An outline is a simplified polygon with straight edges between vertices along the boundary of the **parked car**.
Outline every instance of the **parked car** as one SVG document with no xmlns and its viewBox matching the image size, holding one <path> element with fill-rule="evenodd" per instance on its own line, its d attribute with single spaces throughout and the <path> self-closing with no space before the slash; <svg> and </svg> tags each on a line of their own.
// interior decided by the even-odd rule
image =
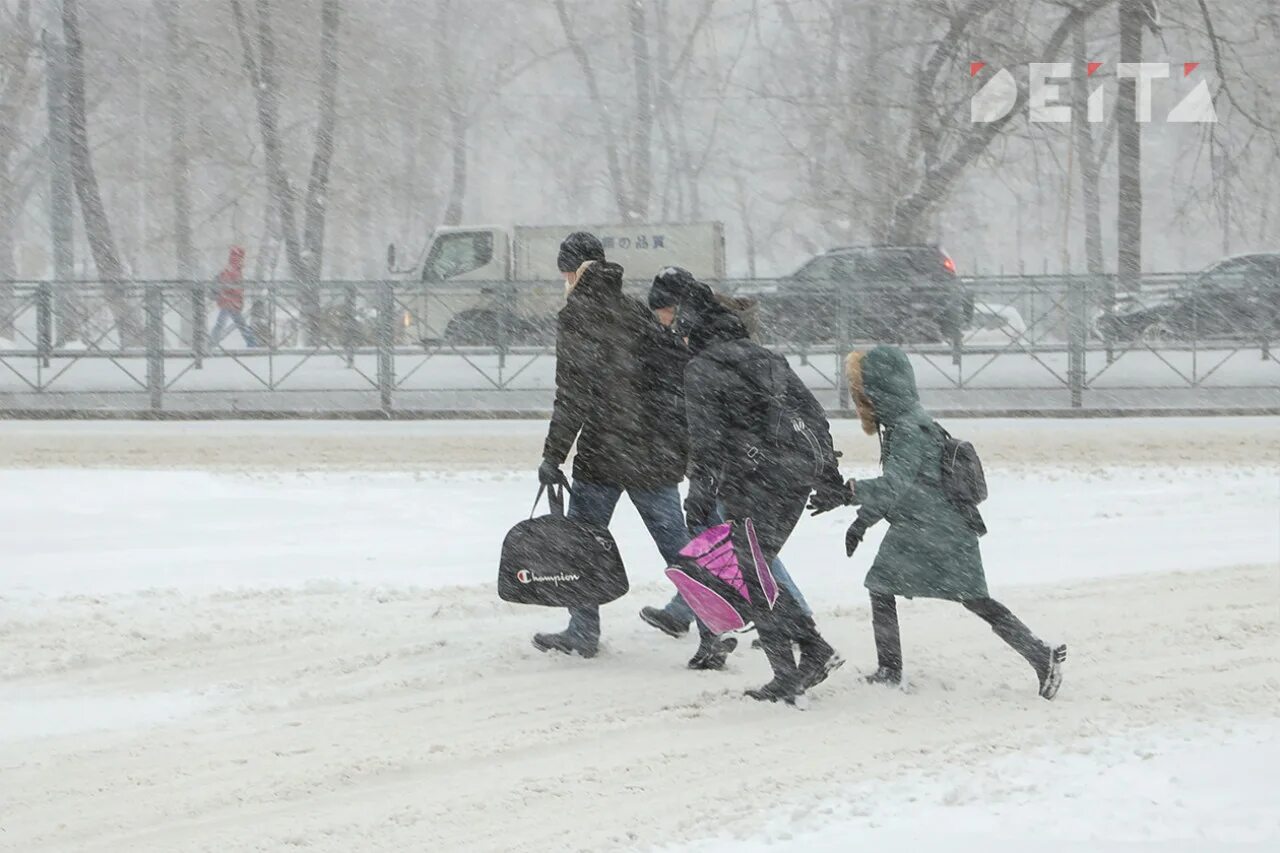
<svg viewBox="0 0 1280 853">
<path fill-rule="evenodd" d="M 850 340 L 907 343 L 956 341 L 973 317 L 974 301 L 958 279 L 954 261 L 937 245 L 879 245 L 836 248 L 814 257 L 789 276 L 778 280 L 775 291 L 762 297 L 762 323 L 771 339 L 794 342 L 833 343 L 847 336 Z"/>
<path fill-rule="evenodd" d="M 1280 332 L 1280 253 L 1258 253 L 1232 257 L 1219 261 L 1193 277 L 1187 284 L 1163 294 L 1146 297 L 1135 295 L 1122 298 L 1111 315 L 1099 315 L 1094 323 L 1097 337 L 1114 342 L 1182 342 L 1231 339 L 1246 342 L 1264 342 L 1275 339 Z"/>
</svg>

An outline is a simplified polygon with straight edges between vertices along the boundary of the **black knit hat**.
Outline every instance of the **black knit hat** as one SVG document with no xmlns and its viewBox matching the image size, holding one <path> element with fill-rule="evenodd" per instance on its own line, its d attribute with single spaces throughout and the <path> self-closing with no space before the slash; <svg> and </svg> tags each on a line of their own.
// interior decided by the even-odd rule
<svg viewBox="0 0 1280 853">
<path fill-rule="evenodd" d="M 688 270 L 675 266 L 665 268 L 654 277 L 648 296 L 648 303 L 651 310 L 676 307 L 684 300 L 693 286 L 697 283 L 695 278 Z"/>
<path fill-rule="evenodd" d="M 575 272 L 585 261 L 598 261 L 602 262 L 606 260 L 603 246 L 598 238 L 588 232 L 573 232 L 561 243 L 557 262 L 558 268 L 562 273 Z"/>
</svg>

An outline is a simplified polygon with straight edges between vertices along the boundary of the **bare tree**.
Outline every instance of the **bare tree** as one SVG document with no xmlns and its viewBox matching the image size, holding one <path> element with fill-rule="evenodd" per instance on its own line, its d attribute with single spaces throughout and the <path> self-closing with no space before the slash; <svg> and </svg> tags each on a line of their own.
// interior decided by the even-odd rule
<svg viewBox="0 0 1280 853">
<path fill-rule="evenodd" d="M 169 184 L 172 198 L 173 236 L 176 277 L 184 281 L 193 281 L 197 278 L 191 221 L 190 157 L 188 147 L 187 109 L 184 100 L 185 83 L 184 70 L 188 41 L 179 19 L 179 0 L 155 0 L 154 5 L 164 27 L 167 71 L 164 104 L 169 126 Z M 204 328 L 206 304 L 202 287 L 195 287 L 189 306 L 178 306 L 181 320 L 180 337 L 189 345 L 199 337 L 194 334 L 194 327 Z"/>
<path fill-rule="evenodd" d="M 290 272 L 295 280 L 306 285 L 317 283 L 322 275 L 329 178 L 334 152 L 337 115 L 336 98 L 339 73 L 338 44 L 340 21 L 340 0 L 323 0 L 321 14 L 319 97 L 309 180 L 303 203 L 303 228 L 300 237 L 298 229 L 297 195 L 286 169 L 286 158 L 280 125 L 281 86 L 271 0 L 256 0 L 257 48 L 252 42 L 246 17 L 240 0 L 230 0 L 235 26 L 241 45 L 244 68 L 255 93 L 259 129 L 265 154 L 267 183 L 275 210 Z M 304 287 L 302 309 L 305 314 L 310 338 L 314 343 L 319 336 L 320 312 L 317 293 Z"/>
<path fill-rule="evenodd" d="M 67 62 L 67 118 L 73 179 L 83 218 L 86 238 L 97 269 L 105 284 L 121 347 L 133 347 L 141 344 L 141 328 L 138 313 L 128 298 L 127 273 L 121 261 L 102 199 L 95 170 L 87 123 L 84 51 L 79 22 L 79 0 L 63 0 L 62 20 Z"/>
<path fill-rule="evenodd" d="M 11 280 L 16 277 L 14 235 L 16 202 L 13 184 L 12 161 L 18 142 L 22 116 L 32 103 L 36 90 L 28 71 L 28 63 L 36 40 L 31 23 L 31 5 L 29 0 L 21 0 L 12 12 L 7 4 L 0 6 L 0 283 Z M 9 285 L 0 284 L 0 336 L 12 338 L 14 309 Z"/>
</svg>

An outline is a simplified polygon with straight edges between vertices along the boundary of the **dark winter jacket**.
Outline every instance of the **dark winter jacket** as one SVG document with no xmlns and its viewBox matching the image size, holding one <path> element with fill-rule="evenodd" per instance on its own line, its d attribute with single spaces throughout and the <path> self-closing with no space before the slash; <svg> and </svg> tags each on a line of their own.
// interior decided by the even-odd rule
<svg viewBox="0 0 1280 853">
<path fill-rule="evenodd" d="M 783 358 L 750 341 L 744 323 L 733 313 L 717 305 L 701 306 L 699 320 L 690 330 L 689 344 L 693 357 L 685 371 L 686 408 L 690 432 L 690 490 L 710 489 L 724 497 L 757 491 L 782 493 L 815 488 L 821 482 L 841 481 L 824 410 Z M 787 397 L 810 426 L 819 446 L 819 470 L 795 464 L 795 459 L 779 457 L 771 451 L 771 400 L 775 371 L 782 371 Z"/>
<path fill-rule="evenodd" d="M 654 488 L 682 481 L 687 464 L 687 431 L 685 425 L 681 377 L 687 354 L 640 302 L 622 294 L 623 269 L 607 261 L 584 264 L 559 316 L 556 349 L 556 392 L 553 412 L 544 449 L 544 458 L 560 466 L 577 440 L 573 472 L 575 480 L 632 488 Z"/>
<path fill-rule="evenodd" d="M 855 482 L 854 501 L 860 505 L 856 523 L 865 528 L 885 519 L 891 524 L 865 582 L 871 592 L 962 601 L 988 597 L 978 538 L 962 513 L 944 494 L 940 480 L 942 437 L 931 417 L 921 407 L 914 372 L 906 355 L 895 347 L 878 347 L 865 354 L 855 353 L 849 357 L 850 387 L 865 425 L 881 434 L 883 476 Z"/>
</svg>

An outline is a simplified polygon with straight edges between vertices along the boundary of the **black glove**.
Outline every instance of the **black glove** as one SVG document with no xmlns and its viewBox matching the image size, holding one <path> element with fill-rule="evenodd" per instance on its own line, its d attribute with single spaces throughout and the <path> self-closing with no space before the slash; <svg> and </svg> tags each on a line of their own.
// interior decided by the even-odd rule
<svg viewBox="0 0 1280 853">
<path fill-rule="evenodd" d="M 715 493 L 714 484 L 710 482 L 691 481 L 688 495 L 684 502 L 684 507 L 687 526 L 690 532 L 704 529 L 710 525 L 715 512 Z"/>
<path fill-rule="evenodd" d="M 545 458 L 538 470 L 538 477 L 541 485 L 547 487 L 558 486 L 556 485 L 568 487 L 569 482 L 565 474 L 561 471 L 560 466 Z"/>
<path fill-rule="evenodd" d="M 851 557 L 861 543 L 866 533 L 867 526 L 862 520 L 857 520 L 851 524 L 846 533 L 845 542 L 847 557 Z"/>
<path fill-rule="evenodd" d="M 822 514 L 843 506 L 850 505 L 853 501 L 854 490 L 852 484 L 841 482 L 838 485 L 834 483 L 820 485 L 810 499 L 808 506 L 814 516 Z"/>
</svg>

